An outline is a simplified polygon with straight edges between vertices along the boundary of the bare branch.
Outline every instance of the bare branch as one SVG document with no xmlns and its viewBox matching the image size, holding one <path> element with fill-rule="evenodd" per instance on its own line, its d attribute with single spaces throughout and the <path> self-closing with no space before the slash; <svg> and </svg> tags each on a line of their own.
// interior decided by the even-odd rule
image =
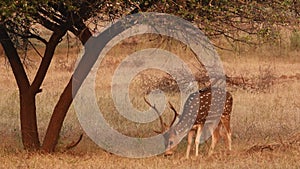
<svg viewBox="0 0 300 169">
<path fill-rule="evenodd" d="M 39 14 L 35 14 L 33 17 L 40 22 L 43 26 L 52 31 L 57 30 L 59 29 L 59 25 L 55 23 L 50 21 L 45 17 Z"/>
<path fill-rule="evenodd" d="M 48 70 L 50 64 L 52 60 L 54 53 L 55 50 L 58 44 L 61 40 L 61 39 L 65 34 L 67 30 L 67 28 L 66 27 L 62 27 L 61 29 L 55 30 L 50 38 L 45 50 L 44 56 L 38 70 L 36 75 L 31 86 L 33 90 L 37 92 L 39 89 L 43 81 Z"/>
<path fill-rule="evenodd" d="M 43 38 L 42 37 L 32 33 L 30 33 L 30 34 L 27 38 L 33 38 L 38 40 L 46 45 L 47 45 L 48 42 Z M 26 37 L 27 36 L 24 37 L 25 39 Z"/>
<path fill-rule="evenodd" d="M 32 44 L 32 42 L 28 41 L 29 43 L 35 51 L 40 57 L 41 58 L 43 58 L 42 54 L 36 49 L 35 45 Z"/>
<path fill-rule="evenodd" d="M 76 142 L 73 142 L 66 146 L 66 150 L 69 150 L 75 147 L 79 144 L 83 137 L 83 134 L 81 134 L 79 138 Z"/>
<path fill-rule="evenodd" d="M 5 51 L 5 53 L 10 53 L 6 55 L 10 63 L 12 69 L 18 86 L 21 92 L 26 91 L 30 86 L 29 80 L 26 73 L 16 49 L 14 47 L 13 43 L 9 37 L 4 25 L 0 24 L 0 42 Z"/>
<path fill-rule="evenodd" d="M 23 39 L 35 39 L 45 44 L 46 46 L 48 42 L 43 38 L 42 37 L 35 34 L 31 32 L 30 31 L 24 34 L 22 34 L 10 29 L 6 30 L 10 33 L 14 34 L 22 38 Z"/>
</svg>

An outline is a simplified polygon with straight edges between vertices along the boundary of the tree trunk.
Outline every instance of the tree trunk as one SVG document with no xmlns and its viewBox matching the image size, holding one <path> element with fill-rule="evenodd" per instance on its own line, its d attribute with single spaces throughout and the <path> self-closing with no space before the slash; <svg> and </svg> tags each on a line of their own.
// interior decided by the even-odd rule
<svg viewBox="0 0 300 169">
<path fill-rule="evenodd" d="M 69 108 L 72 102 L 72 80 L 70 80 L 67 86 L 64 90 L 60 97 L 60 98 L 55 107 L 50 121 L 48 126 L 47 130 L 42 146 L 42 151 L 50 153 L 54 151 L 58 141 L 59 135 L 60 132 L 66 115 Z"/>
<path fill-rule="evenodd" d="M 58 141 L 60 131 L 62 127 L 64 119 L 71 104 L 73 100 L 73 96 L 75 96 L 81 85 L 90 71 L 94 64 L 98 58 L 98 55 L 94 56 L 88 54 L 83 56 L 78 65 L 73 75 L 69 81 L 56 106 L 54 110 L 50 121 L 42 147 L 42 150 L 46 152 L 53 152 Z M 126 29 L 120 25 L 122 23 L 114 24 L 115 32 L 108 32 L 111 30 L 106 30 L 102 32 L 100 38 L 104 40 L 100 42 L 102 44 L 96 44 L 103 47 L 114 37 L 118 35 L 118 34 Z M 89 29 L 84 29 L 82 34 L 77 35 L 80 39 L 84 45 L 91 36 Z M 97 46 L 89 46 L 89 49 L 86 48 L 86 54 L 90 50 L 97 50 L 99 54 L 102 48 L 97 48 Z M 72 81 L 74 77 L 77 81 Z"/>
<path fill-rule="evenodd" d="M 6 30 L 5 26 L 0 24 L 0 41 L 4 49 L 12 68 L 14 75 L 16 79 L 19 90 L 20 100 L 20 115 L 21 129 L 23 145 L 26 150 L 36 150 L 40 149 L 40 145 L 37 125 L 36 112 L 36 102 L 35 98 L 36 94 L 42 91 L 40 87 L 45 77 L 54 54 L 55 50 L 61 39 L 65 34 L 67 30 L 67 27 L 63 25 L 60 29 L 55 30 L 51 36 L 46 46 L 46 49 L 43 58 L 36 75 L 31 86 L 28 79 L 22 63 L 16 49 L 9 36 Z"/>
<path fill-rule="evenodd" d="M 35 150 L 39 149 L 40 145 L 37 128 L 36 113 L 35 99 L 35 95 L 30 90 L 30 85 L 26 73 L 19 56 L 15 47 L 8 34 L 4 25 L 0 24 L 0 42 L 2 45 L 10 64 L 17 83 L 19 89 L 20 103 L 20 111 L 21 127 L 22 139 L 23 145 L 26 150 Z"/>
<path fill-rule="evenodd" d="M 72 94 L 73 84 L 73 76 L 72 76 L 60 97 L 55 107 L 50 121 L 47 130 L 41 149 L 42 149 L 42 151 L 50 153 L 54 151 L 58 141 L 59 135 L 60 132 L 65 118 L 68 110 L 73 100 Z M 92 35 L 89 29 L 84 29 L 83 33 L 79 36 L 78 36 L 82 43 L 83 44 L 87 43 L 86 42 Z M 75 84 L 76 88 L 75 90 L 79 88 L 83 81 L 86 76 L 87 75 L 83 75 L 82 80 Z M 92 65 L 89 66 L 92 67 Z"/>
<path fill-rule="evenodd" d="M 29 91 L 25 91 L 25 92 L 20 93 L 20 113 L 21 127 L 22 139 L 23 145 L 26 150 L 32 151 L 37 150 L 40 148 L 40 144 L 38 134 L 37 122 L 36 117 L 36 109 L 35 98 L 35 94 L 30 93 Z"/>
</svg>

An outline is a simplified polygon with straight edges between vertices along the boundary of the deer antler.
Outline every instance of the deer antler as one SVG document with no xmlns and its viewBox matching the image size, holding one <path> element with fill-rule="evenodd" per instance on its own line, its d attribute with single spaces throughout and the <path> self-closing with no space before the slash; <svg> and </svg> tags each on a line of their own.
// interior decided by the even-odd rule
<svg viewBox="0 0 300 169">
<path fill-rule="evenodd" d="M 151 105 L 144 96 L 144 100 L 146 103 L 148 105 L 155 110 L 155 111 L 159 117 L 159 118 L 161 125 L 161 131 L 160 132 L 158 131 L 153 131 L 157 133 L 162 133 L 166 130 L 165 129 L 166 124 L 163 122 L 162 117 L 161 117 L 159 112 L 156 107 Z"/>
<path fill-rule="evenodd" d="M 173 105 L 169 102 L 168 101 L 170 109 L 174 112 L 175 115 L 170 126 L 172 126 L 174 123 L 177 117 L 181 117 L 180 116 L 177 112 Z"/>
</svg>

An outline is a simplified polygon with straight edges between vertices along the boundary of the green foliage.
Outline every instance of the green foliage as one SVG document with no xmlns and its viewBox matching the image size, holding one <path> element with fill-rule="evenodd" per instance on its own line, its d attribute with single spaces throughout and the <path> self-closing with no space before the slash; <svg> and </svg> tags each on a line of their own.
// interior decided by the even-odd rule
<svg viewBox="0 0 300 169">
<path fill-rule="evenodd" d="M 1 8 L 0 13 L 1 23 L 5 23 L 11 33 L 23 36 L 33 32 L 31 29 L 32 24 L 39 23 L 48 29 L 53 30 L 53 26 L 60 25 L 67 22 L 73 24 L 79 19 L 84 22 L 93 17 L 96 22 L 111 20 L 133 13 L 140 12 L 158 12 L 167 13 L 179 16 L 195 24 L 207 35 L 211 37 L 217 37 L 221 35 L 233 41 L 239 41 L 248 43 L 251 38 L 243 38 L 246 36 L 258 35 L 266 40 L 279 38 L 278 34 L 277 25 L 285 26 L 297 23 L 300 19 L 294 16 L 299 16 L 299 9 L 296 7 L 300 6 L 298 0 L 268 0 L 264 1 L 256 0 L 245 1 L 235 0 L 192 0 L 188 1 L 176 0 L 134 0 L 130 1 L 112 0 L 102 1 L 90 0 L 32 0 L 34 1 L 24 0 L 16 1 L 2 0 L 0 3 Z M 75 30 L 79 29 L 78 25 L 71 28 Z M 238 32 L 242 33 L 242 37 L 236 36 Z"/>
<path fill-rule="evenodd" d="M 151 8 L 146 11 L 151 11 L 169 13 L 179 16 L 187 20 L 192 22 L 196 25 L 207 35 L 211 37 L 217 37 L 221 35 L 233 41 L 238 41 L 247 43 L 255 38 L 243 38 L 255 35 L 257 35 L 266 41 L 273 40 L 279 38 L 278 30 L 278 26 L 285 26 L 297 23 L 297 19 L 293 16 L 297 15 L 294 7 L 295 0 L 288 0 L 280 1 L 274 0 L 259 1 L 255 0 L 247 1 L 232 0 L 234 1 L 224 0 L 193 0 L 189 1 L 173 0 L 167 0 L 163 2 L 159 0 L 155 5 L 155 9 Z"/>
</svg>

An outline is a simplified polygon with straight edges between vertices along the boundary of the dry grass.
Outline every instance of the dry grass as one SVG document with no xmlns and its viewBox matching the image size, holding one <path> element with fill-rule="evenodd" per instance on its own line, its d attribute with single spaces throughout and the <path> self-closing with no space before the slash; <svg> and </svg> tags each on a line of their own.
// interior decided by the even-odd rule
<svg viewBox="0 0 300 169">
<path fill-rule="evenodd" d="M 300 83 L 299 78 L 288 78 L 280 83 L 276 81 L 262 90 L 247 90 L 228 86 L 234 97 L 234 107 L 232 117 L 233 143 L 233 151 L 229 153 L 225 151 L 224 144 L 218 144 L 215 153 L 212 157 L 206 157 L 207 145 L 201 145 L 201 157 L 184 160 L 186 141 L 182 141 L 175 155 L 171 157 L 164 157 L 160 155 L 154 157 L 142 159 L 132 159 L 116 156 L 104 151 L 96 145 L 85 135 L 81 143 L 75 149 L 62 153 L 65 145 L 78 138 L 82 130 L 78 121 L 73 106 L 69 111 L 61 135 L 58 148 L 58 153 L 47 155 L 36 153 L 29 153 L 22 150 L 19 128 L 19 119 L 18 91 L 11 70 L 5 63 L 4 58 L 0 58 L 0 113 L 0 133 L 1 137 L 0 148 L 0 168 L 273 168 L 300 168 L 300 147 L 298 142 L 285 146 L 289 141 L 291 136 L 300 132 L 300 97 L 299 93 Z M 226 72 L 229 76 L 250 78 L 256 80 L 255 82 L 264 84 L 271 80 L 262 81 L 268 77 L 277 79 L 283 76 L 291 77 L 299 74 L 300 61 L 299 53 L 289 53 L 288 56 L 273 57 L 271 52 L 261 52 L 247 53 L 242 56 L 236 56 L 225 52 L 221 54 Z M 63 47 L 56 53 L 58 54 L 51 67 L 43 85 L 43 92 L 37 96 L 37 106 L 39 130 L 42 140 L 54 106 L 69 79 L 76 55 L 74 49 L 67 60 Z M 151 129 L 159 126 L 158 120 L 146 125 L 137 125 L 121 117 L 114 108 L 109 93 L 110 87 L 107 83 L 120 59 L 112 57 L 104 62 L 104 69 L 97 71 L 108 81 L 98 81 L 97 92 L 101 93 L 98 97 L 100 107 L 104 109 L 105 116 L 113 127 L 123 133 L 133 136 L 145 137 L 154 134 Z M 140 102 L 141 96 L 132 91 L 133 103 L 138 109 L 145 109 L 145 104 Z M 32 65 L 28 71 L 31 81 L 35 70 L 38 57 L 32 57 Z M 114 55 L 127 54 L 123 51 L 114 51 Z M 263 148 L 269 145 L 277 145 L 281 148 Z M 170 112 L 166 111 L 163 116 L 170 119 Z M 175 100 L 176 94 L 169 94 L 169 98 Z M 257 150 L 249 153 L 249 150 L 256 146 Z M 183 55 L 187 52 L 177 51 L 179 55 Z M 136 50 L 131 48 L 127 52 L 132 52 Z M 194 61 L 187 59 L 190 64 Z"/>
<path fill-rule="evenodd" d="M 200 158 L 190 160 L 180 159 L 179 154 L 173 157 L 167 158 L 160 156 L 142 159 L 130 159 L 111 155 L 102 151 L 97 151 L 97 152 L 81 154 L 62 154 L 58 153 L 54 155 L 48 155 L 36 154 L 32 155 L 27 153 L 16 153 L 9 155 L 5 155 L 5 157 L 0 156 L 1 165 L 5 168 L 171 168 L 243 168 L 269 168 L 267 169 L 276 168 L 280 169 L 283 168 L 299 168 L 299 164 L 298 159 L 294 156 L 299 156 L 299 152 L 295 151 L 275 152 L 258 153 L 251 155 L 246 155 L 242 153 L 232 153 L 231 155 L 227 155 L 219 153 L 211 157 L 198 157 Z"/>
</svg>

